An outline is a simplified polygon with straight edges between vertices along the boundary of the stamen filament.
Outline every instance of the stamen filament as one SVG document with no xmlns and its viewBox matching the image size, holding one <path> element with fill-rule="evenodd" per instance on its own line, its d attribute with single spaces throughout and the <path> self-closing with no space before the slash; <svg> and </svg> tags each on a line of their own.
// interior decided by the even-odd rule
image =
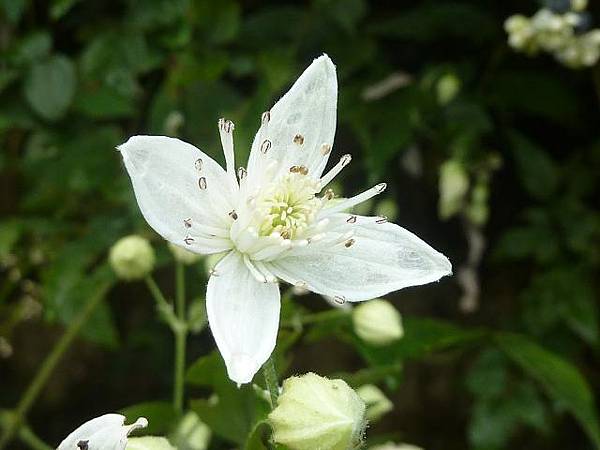
<svg viewBox="0 0 600 450">
<path fill-rule="evenodd" d="M 249 258 L 247 254 L 243 254 L 243 260 L 246 266 L 249 270 L 250 272 L 258 282 L 263 283 L 267 282 L 267 280 L 263 274 L 257 269 L 253 263 Z"/>
<path fill-rule="evenodd" d="M 323 188 L 331 182 L 343 169 L 346 166 L 351 162 L 351 155 L 347 154 L 342 156 L 339 162 L 322 177 L 321 176 L 320 183 L 321 189 Z"/>
<path fill-rule="evenodd" d="M 235 160 L 233 138 L 233 131 L 235 127 L 232 121 L 221 118 L 218 122 L 219 133 L 226 162 L 226 170 L 229 178 L 232 182 L 234 186 L 238 186 L 235 167 Z"/>
<path fill-rule="evenodd" d="M 366 201 L 375 196 L 381 193 L 386 189 L 387 185 L 385 183 L 381 183 L 364 192 L 332 206 L 324 208 L 323 212 L 325 216 L 335 213 L 341 212 Z"/>
</svg>

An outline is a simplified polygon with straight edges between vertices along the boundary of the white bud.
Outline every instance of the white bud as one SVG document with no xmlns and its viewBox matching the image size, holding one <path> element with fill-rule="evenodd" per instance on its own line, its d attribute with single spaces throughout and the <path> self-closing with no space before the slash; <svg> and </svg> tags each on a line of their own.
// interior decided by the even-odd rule
<svg viewBox="0 0 600 450">
<path fill-rule="evenodd" d="M 370 421 L 376 421 L 378 420 L 393 409 L 393 404 L 377 386 L 371 384 L 367 384 L 359 387 L 356 391 L 357 393 L 365 403 L 367 408 L 366 411 L 366 418 Z"/>
<path fill-rule="evenodd" d="M 109 261 L 111 266 L 119 278 L 126 280 L 134 280 L 143 278 L 153 270 L 155 262 L 155 254 L 153 248 L 147 240 L 137 235 L 131 235 L 120 239 L 110 248 Z"/>
<path fill-rule="evenodd" d="M 376 299 L 362 303 L 353 309 L 352 318 L 355 333 L 363 340 L 368 343 L 377 346 L 387 345 L 397 340 L 401 339 L 404 333 L 400 314 L 388 301 L 381 299 Z"/>
<path fill-rule="evenodd" d="M 176 261 L 180 262 L 186 265 L 191 265 L 199 261 L 202 257 L 202 255 L 189 251 L 184 248 L 169 242 L 168 247 Z"/>
<path fill-rule="evenodd" d="M 347 450 L 357 448 L 361 445 L 366 424 L 365 415 L 365 404 L 357 394 L 343 380 L 331 380 L 312 373 L 290 378 L 284 380 L 282 392 L 277 401 L 277 406 L 268 416 L 273 429 L 273 440 L 288 447 L 292 450 L 313 450 L 317 449 L 338 450 Z"/>
<path fill-rule="evenodd" d="M 70 434 L 62 441 L 57 450 L 72 450 L 82 448 L 86 448 L 89 450 L 100 450 L 104 449 L 119 450 L 125 450 L 128 440 L 128 435 L 133 431 L 139 428 L 145 428 L 149 422 L 144 418 L 139 418 L 131 425 L 124 425 L 125 417 L 118 414 L 107 414 L 88 421 L 83 424 Z"/>
<path fill-rule="evenodd" d="M 168 440 L 164 437 L 148 436 L 129 439 L 126 450 L 176 450 L 176 447 L 172 446 Z"/>
</svg>

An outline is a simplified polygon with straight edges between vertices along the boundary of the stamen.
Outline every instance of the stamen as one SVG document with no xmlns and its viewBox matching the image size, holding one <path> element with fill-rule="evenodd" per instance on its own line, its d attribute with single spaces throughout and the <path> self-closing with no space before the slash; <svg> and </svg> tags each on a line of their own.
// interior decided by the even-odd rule
<svg viewBox="0 0 600 450">
<path fill-rule="evenodd" d="M 256 260 L 251 261 L 253 262 L 253 263 L 256 267 L 263 275 L 265 277 L 266 281 L 270 283 L 274 283 L 277 282 L 277 279 L 264 263 Z"/>
<path fill-rule="evenodd" d="M 355 239 L 351 238 L 352 239 L 348 239 L 344 244 L 345 247 L 348 248 L 349 248 L 356 242 Z"/>
<path fill-rule="evenodd" d="M 192 224 L 191 222 L 191 218 L 188 218 L 183 220 L 184 224 L 185 227 L 187 228 L 191 228 Z"/>
<path fill-rule="evenodd" d="M 260 151 L 264 154 L 266 154 L 270 149 L 272 144 L 270 140 L 267 139 L 263 141 L 260 147 Z"/>
<path fill-rule="evenodd" d="M 197 171 L 201 171 L 203 166 L 203 160 L 200 158 L 198 158 L 195 162 L 195 167 Z"/>
<path fill-rule="evenodd" d="M 269 122 L 271 117 L 270 116 L 270 111 L 265 111 L 261 116 L 261 124 L 263 125 L 267 125 Z"/>
<path fill-rule="evenodd" d="M 209 271 L 209 276 L 213 276 L 218 277 L 219 275 L 219 273 L 214 269 L 216 268 L 210 268 Z"/>
<path fill-rule="evenodd" d="M 238 177 L 240 181 L 247 177 L 247 171 L 244 167 L 240 167 L 237 172 Z"/>
<path fill-rule="evenodd" d="M 342 170 L 346 166 L 351 162 L 351 155 L 347 154 L 342 156 L 339 162 L 328 172 L 320 179 L 320 183 L 321 187 L 324 187 L 332 181 Z"/>
<path fill-rule="evenodd" d="M 302 175 L 307 175 L 309 171 L 307 167 L 302 165 L 301 166 L 293 165 L 295 166 L 291 166 L 289 170 L 291 174 L 292 173 L 299 173 Z"/>
<path fill-rule="evenodd" d="M 376 219 L 375 223 L 379 224 L 383 224 L 387 222 L 388 222 L 388 218 L 385 216 L 381 216 Z"/>
<path fill-rule="evenodd" d="M 194 242 L 194 238 L 193 238 L 189 236 L 185 237 L 184 240 L 185 244 L 190 245 Z"/>
<path fill-rule="evenodd" d="M 333 297 L 334 302 L 338 304 L 342 305 L 346 303 L 346 299 L 342 296 L 337 296 L 337 295 Z"/>
<path fill-rule="evenodd" d="M 386 188 L 386 183 L 381 183 L 364 192 L 346 200 L 327 208 L 323 210 L 327 215 L 339 212 L 346 210 L 367 200 L 383 192 Z"/>
<path fill-rule="evenodd" d="M 327 189 L 324 194 L 323 197 L 324 198 L 327 200 L 331 200 L 335 198 L 335 194 L 333 190 L 334 189 Z"/>
<path fill-rule="evenodd" d="M 228 214 L 233 220 L 237 220 L 238 219 L 238 215 L 236 211 L 234 210 L 233 210 Z"/>
<path fill-rule="evenodd" d="M 207 182 L 205 177 L 200 177 L 198 181 L 199 188 L 202 190 L 206 190 L 207 188 Z"/>
<path fill-rule="evenodd" d="M 326 143 L 323 143 L 321 146 L 320 151 L 323 156 L 324 156 L 330 153 L 331 151 L 331 145 Z"/>
<path fill-rule="evenodd" d="M 300 134 L 296 134 L 293 139 L 293 142 L 298 145 L 303 145 L 304 141 L 304 137 Z"/>
<path fill-rule="evenodd" d="M 235 176 L 235 160 L 233 138 L 233 131 L 235 127 L 232 121 L 221 118 L 218 122 L 220 137 L 226 162 L 226 170 L 230 178 L 235 185 L 237 185 L 237 180 Z"/>
<path fill-rule="evenodd" d="M 350 224 L 356 223 L 357 219 L 357 216 L 353 215 L 352 215 L 345 221 L 348 223 L 352 223 Z"/>
</svg>

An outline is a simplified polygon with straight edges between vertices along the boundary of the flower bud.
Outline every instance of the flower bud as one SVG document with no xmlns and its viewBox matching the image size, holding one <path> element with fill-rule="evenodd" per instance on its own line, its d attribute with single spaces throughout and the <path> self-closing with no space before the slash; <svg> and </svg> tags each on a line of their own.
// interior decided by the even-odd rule
<svg viewBox="0 0 600 450">
<path fill-rule="evenodd" d="M 202 257 L 202 255 L 192 252 L 169 242 L 168 247 L 172 254 L 175 260 L 185 265 L 191 265 L 199 261 Z"/>
<path fill-rule="evenodd" d="M 149 422 L 144 418 L 139 418 L 131 425 L 124 425 L 125 417 L 118 414 L 107 414 L 88 421 L 79 427 L 62 441 L 57 450 L 69 450 L 85 448 L 89 450 L 109 449 L 116 450 L 125 450 L 128 442 L 128 435 L 133 431 L 139 428 L 145 428 Z"/>
<path fill-rule="evenodd" d="M 284 381 L 282 392 L 277 401 L 277 407 L 268 415 L 273 429 L 273 440 L 288 447 L 292 450 L 312 450 L 316 449 L 343 450 L 358 448 L 362 441 L 366 424 L 365 415 L 365 404 L 357 394 L 342 380 L 331 380 L 313 373 L 309 373 L 298 377 L 290 377 Z"/>
<path fill-rule="evenodd" d="M 164 437 L 148 436 L 143 437 L 131 438 L 127 445 L 126 450 L 176 450 L 176 447 L 172 446 L 168 440 Z"/>
<path fill-rule="evenodd" d="M 442 76 L 438 81 L 436 85 L 436 89 L 438 104 L 445 105 L 451 102 L 456 96 L 459 92 L 461 88 L 461 81 L 455 74 L 451 73 L 447 73 Z"/>
<path fill-rule="evenodd" d="M 195 412 L 188 412 L 183 418 L 179 424 L 173 436 L 173 440 L 176 444 L 178 449 L 197 450 L 207 450 L 211 437 L 211 432 L 207 425 L 203 423 Z"/>
<path fill-rule="evenodd" d="M 400 314 L 388 301 L 381 299 L 375 299 L 363 303 L 354 308 L 352 316 L 355 333 L 363 340 L 371 345 L 380 346 L 389 344 L 403 337 L 403 328 Z"/>
<path fill-rule="evenodd" d="M 438 208 L 439 214 L 442 219 L 448 219 L 458 212 L 462 207 L 464 199 L 469 187 L 469 178 L 463 166 L 460 162 L 453 160 L 448 160 L 440 166 L 439 185 L 439 191 L 440 195 Z"/>
<path fill-rule="evenodd" d="M 136 235 L 131 235 L 122 238 L 114 244 L 110 250 L 109 261 L 111 266 L 119 278 L 126 280 L 134 280 L 143 278 L 152 271 L 155 263 L 155 253 L 149 242 L 145 239 Z"/>
<path fill-rule="evenodd" d="M 359 387 L 356 391 L 357 393 L 366 404 L 366 418 L 370 421 L 376 421 L 378 420 L 393 409 L 393 404 L 377 386 L 369 384 Z"/>
</svg>

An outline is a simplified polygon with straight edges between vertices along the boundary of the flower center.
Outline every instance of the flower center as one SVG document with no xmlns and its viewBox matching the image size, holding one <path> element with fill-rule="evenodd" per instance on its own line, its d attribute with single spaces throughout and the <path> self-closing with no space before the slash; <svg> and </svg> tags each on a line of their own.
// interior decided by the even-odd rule
<svg viewBox="0 0 600 450">
<path fill-rule="evenodd" d="M 270 236 L 275 233 L 286 239 L 296 239 L 302 237 L 303 232 L 311 225 L 322 205 L 322 200 L 314 196 L 319 190 L 318 182 L 311 177 L 307 176 L 302 167 L 293 167 L 291 171 L 276 181 L 271 183 L 264 187 L 256 200 L 255 220 L 258 236 Z"/>
</svg>

